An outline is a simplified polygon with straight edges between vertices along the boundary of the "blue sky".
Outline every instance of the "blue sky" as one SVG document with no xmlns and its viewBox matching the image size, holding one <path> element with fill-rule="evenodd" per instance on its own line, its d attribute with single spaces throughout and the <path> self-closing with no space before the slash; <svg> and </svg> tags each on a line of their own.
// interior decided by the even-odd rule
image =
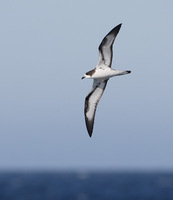
<svg viewBox="0 0 173 200">
<path fill-rule="evenodd" d="M 0 22 L 1 26 L 0 39 L 0 138 L 0 169 L 29 169 L 48 169 L 60 170 L 83 169 L 116 170 L 120 169 L 129 170 L 171 170 L 173 166 L 172 154 L 173 150 L 173 126 L 172 122 L 173 114 L 173 94 L 172 90 L 173 84 L 172 78 L 173 68 L 173 28 L 172 24 L 173 14 L 173 4 L 171 0 L 161 1 L 146 1 L 142 0 L 122 1 L 109 0 L 105 2 L 87 0 L 87 1 L 76 0 L 68 2 L 59 0 L 60 1 L 24 1 L 20 0 L 12 1 L 7 1 L 0 2 Z M 88 136 L 85 125 L 83 112 L 84 108 L 84 100 L 92 85 L 92 80 L 80 80 L 84 73 L 94 68 L 98 59 L 98 46 L 105 35 L 119 23 L 123 23 L 114 45 L 114 53 L 112 67 L 121 70 L 132 70 L 130 75 L 113 78 L 109 81 L 105 92 L 98 106 L 92 139 Z"/>
</svg>

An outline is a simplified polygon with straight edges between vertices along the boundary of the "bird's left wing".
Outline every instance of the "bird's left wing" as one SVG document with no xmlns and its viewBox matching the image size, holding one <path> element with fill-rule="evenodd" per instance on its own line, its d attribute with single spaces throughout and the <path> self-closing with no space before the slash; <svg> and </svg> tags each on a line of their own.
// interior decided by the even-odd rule
<svg viewBox="0 0 173 200">
<path fill-rule="evenodd" d="M 94 123 L 95 114 L 98 103 L 102 95 L 107 84 L 108 79 L 103 81 L 94 80 L 93 84 L 92 89 L 85 99 L 85 110 L 84 110 L 86 126 L 88 131 L 89 136 L 91 137 L 92 135 Z"/>
<path fill-rule="evenodd" d="M 112 49 L 114 41 L 121 27 L 121 24 L 119 24 L 119 25 L 112 29 L 103 39 L 99 47 L 99 58 L 97 66 L 98 67 L 103 64 L 108 67 L 111 67 L 113 54 L 113 50 Z"/>
</svg>

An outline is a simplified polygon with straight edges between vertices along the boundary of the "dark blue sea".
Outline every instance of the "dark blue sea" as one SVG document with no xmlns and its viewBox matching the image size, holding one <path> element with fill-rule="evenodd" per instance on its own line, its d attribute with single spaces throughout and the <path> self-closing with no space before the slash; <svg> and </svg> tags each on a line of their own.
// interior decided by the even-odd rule
<svg viewBox="0 0 173 200">
<path fill-rule="evenodd" d="M 0 200 L 173 200 L 173 173 L 141 173 L 115 172 L 113 173 L 101 172 L 96 173 L 94 172 L 29 172 L 0 172 Z"/>
</svg>

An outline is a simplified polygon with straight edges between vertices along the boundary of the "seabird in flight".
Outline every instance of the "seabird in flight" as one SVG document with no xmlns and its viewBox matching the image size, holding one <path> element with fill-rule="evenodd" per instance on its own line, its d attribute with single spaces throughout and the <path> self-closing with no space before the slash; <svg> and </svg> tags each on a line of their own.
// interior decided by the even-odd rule
<svg viewBox="0 0 173 200">
<path fill-rule="evenodd" d="M 92 88 L 88 95 L 86 96 L 85 101 L 85 110 L 84 108 L 85 119 L 87 130 L 90 137 L 92 136 L 93 129 L 95 116 L 96 109 L 99 101 L 104 91 L 108 81 L 110 77 L 116 76 L 123 75 L 131 73 L 131 71 L 124 71 L 116 70 L 111 68 L 113 54 L 113 50 L 112 49 L 114 41 L 120 29 L 122 24 L 120 24 L 114 28 L 105 36 L 100 45 L 98 49 L 99 49 L 99 57 L 98 62 L 95 69 L 91 70 L 83 75 L 82 79 L 86 78 L 93 79 L 93 83 Z"/>
</svg>

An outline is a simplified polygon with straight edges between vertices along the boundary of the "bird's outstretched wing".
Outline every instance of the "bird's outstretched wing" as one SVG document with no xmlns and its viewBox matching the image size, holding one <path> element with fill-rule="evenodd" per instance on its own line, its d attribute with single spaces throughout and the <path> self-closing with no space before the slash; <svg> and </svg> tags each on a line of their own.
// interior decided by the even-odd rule
<svg viewBox="0 0 173 200">
<path fill-rule="evenodd" d="M 100 82 L 98 80 L 94 80 L 92 88 L 90 92 L 85 99 L 85 110 L 84 110 L 86 126 L 88 131 L 89 136 L 91 137 L 92 135 L 94 123 L 95 114 L 98 103 L 102 95 L 107 84 L 108 79 Z"/>
<path fill-rule="evenodd" d="M 122 24 L 120 24 L 114 28 L 105 36 L 100 45 L 98 49 L 99 49 L 99 58 L 98 62 L 97 67 L 101 66 L 103 64 L 107 66 L 107 67 L 111 67 L 112 62 L 113 52 L 112 47 L 115 39 L 120 29 Z"/>
</svg>

